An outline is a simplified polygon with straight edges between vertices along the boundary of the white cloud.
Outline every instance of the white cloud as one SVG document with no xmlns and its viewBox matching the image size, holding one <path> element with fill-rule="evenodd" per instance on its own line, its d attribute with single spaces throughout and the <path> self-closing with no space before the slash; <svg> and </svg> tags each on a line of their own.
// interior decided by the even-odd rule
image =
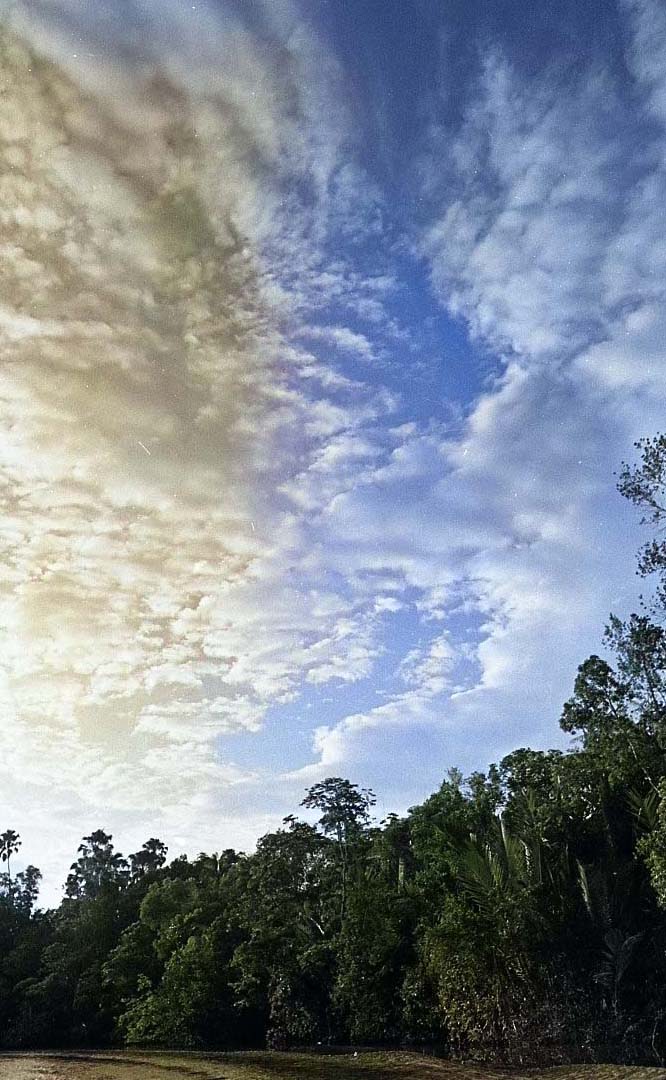
<svg viewBox="0 0 666 1080">
<path fill-rule="evenodd" d="M 51 844 L 53 819 L 68 825 L 44 858 L 54 874 L 83 831 L 105 824 L 133 844 L 160 830 L 176 849 L 250 844 L 309 779 L 343 769 L 385 791 L 390 809 L 428 790 L 452 763 L 471 768 L 523 741 L 549 742 L 576 664 L 596 644 L 608 608 L 631 604 L 634 534 L 613 490 L 612 469 L 662 413 L 666 231 L 655 210 L 664 189 L 662 82 L 656 46 L 645 48 L 659 11 L 646 3 L 629 4 L 638 44 L 632 54 L 645 141 L 637 161 L 628 109 L 607 76 L 590 71 L 573 87 L 546 75 L 524 80 L 494 54 L 447 156 L 424 165 L 433 220 L 417 242 L 441 302 L 502 358 L 500 369 L 456 428 L 416 416 L 380 383 L 388 355 L 412 357 L 410 336 L 385 314 L 399 290 L 384 199 L 357 164 L 357 143 L 343 72 L 297 7 L 286 2 L 257 4 L 258 33 L 217 5 L 198 3 L 196 19 L 175 2 L 161 5 L 159 26 L 150 4 L 132 0 L 121 23 L 115 6 L 32 1 L 13 5 L 14 36 L 6 34 L 0 114 L 1 338 L 3 361 L 0 509 L 3 758 L 10 823 L 43 850 Z M 271 705 L 298 707 L 298 694 L 365 680 L 383 664 L 380 703 L 318 727 L 312 764 L 287 774 L 269 803 L 266 767 L 234 764 L 233 733 L 258 733 Z M 379 239 L 385 250 L 371 266 L 353 253 Z M 401 627 L 417 617 L 425 639 L 416 648 Z"/>
<path fill-rule="evenodd" d="M 422 247 L 431 262 L 433 281 L 453 312 L 467 318 L 473 331 L 495 348 L 530 356 L 570 354 L 597 334 L 604 319 L 603 300 L 598 283 L 610 237 L 621 210 L 624 188 L 617 184 L 617 172 L 624 164 L 626 130 L 621 103 L 608 79 L 587 70 L 574 87 L 535 80 L 522 83 L 501 57 L 492 54 L 487 60 L 477 100 L 471 104 L 451 152 L 461 192 L 429 230 Z"/>
<path fill-rule="evenodd" d="M 177 830 L 177 842 L 215 846 L 220 821 L 235 821 L 234 843 L 276 816 L 233 803 L 232 789 L 256 785 L 257 773 L 233 765 L 218 740 L 236 731 L 257 732 L 269 706 L 292 699 L 302 682 L 350 681 L 366 675 L 377 653 L 375 615 L 363 612 L 354 597 L 323 583 L 285 489 L 305 467 L 334 480 L 376 452 L 362 430 L 391 404 L 287 341 L 286 328 L 308 329 L 303 317 L 326 273 L 328 289 L 341 298 L 380 297 L 391 285 L 378 274 L 363 287 L 345 261 L 326 262 L 330 228 L 376 229 L 375 197 L 353 198 L 364 178 L 349 161 L 349 124 L 337 65 L 311 30 L 282 4 L 257 34 L 213 5 L 199 3 L 196 17 L 174 2 L 155 10 L 139 0 L 123 8 L 40 1 L 13 5 L 3 32 L 0 188 L 3 380 L 0 409 L 5 437 L 0 450 L 2 694 L 2 734 L 6 811 L 16 826 L 48 838 L 58 818 L 127 829 Z M 368 359 L 373 355 L 368 338 L 340 323 L 331 330 L 333 345 Z M 25 791 L 42 807 L 24 827 Z"/>
<path fill-rule="evenodd" d="M 633 558 L 639 539 L 633 516 L 614 490 L 613 472 L 631 451 L 632 440 L 663 425 L 666 372 L 663 359 L 666 231 L 663 220 L 665 81 L 657 26 L 664 14 L 654 4 L 630 3 L 636 37 L 630 53 L 638 83 L 633 114 L 608 75 L 586 70 L 572 85 L 551 72 L 525 79 L 496 54 L 488 57 L 477 93 L 470 99 L 458 136 L 435 140 L 448 148 L 445 162 L 425 156 L 422 171 L 434 218 L 419 240 L 441 302 L 502 358 L 502 371 L 474 403 L 460 436 L 408 430 L 390 458 L 364 474 L 363 484 L 331 498 L 324 517 L 342 540 L 340 562 L 360 576 L 372 569 L 401 575 L 407 587 L 418 590 L 417 610 L 453 627 L 462 616 L 474 631 L 466 646 L 466 678 L 452 690 L 441 676 L 428 703 L 408 692 L 383 705 L 320 730 L 314 745 L 322 760 L 312 777 L 342 764 L 376 781 L 381 775 L 382 737 L 405 756 L 403 774 L 427 786 L 451 763 L 468 768 L 521 744 L 544 745 L 558 741 L 556 722 L 579 662 L 598 646 L 609 609 L 624 613 L 638 600 Z M 410 759 L 409 731 L 424 742 L 421 765 Z"/>
</svg>

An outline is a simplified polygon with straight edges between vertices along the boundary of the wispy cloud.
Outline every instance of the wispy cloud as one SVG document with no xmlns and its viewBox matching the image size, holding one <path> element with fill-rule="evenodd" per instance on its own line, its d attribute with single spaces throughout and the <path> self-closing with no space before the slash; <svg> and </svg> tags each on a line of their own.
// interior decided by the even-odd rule
<svg viewBox="0 0 666 1080">
<path fill-rule="evenodd" d="M 549 742 L 576 664 L 597 642 L 607 610 L 631 604 L 634 536 L 613 489 L 612 472 L 635 436 L 658 426 L 662 409 L 666 232 L 659 212 L 666 178 L 660 9 L 646 2 L 626 3 L 630 91 L 600 67 L 565 82 L 556 70 L 523 76 L 493 50 L 454 130 L 446 115 L 424 143 L 418 195 L 426 226 L 402 237 L 381 184 L 368 175 L 344 68 L 298 4 L 255 2 L 242 18 L 231 4 L 155 5 L 139 0 L 83 6 L 67 0 L 22 0 L 4 9 L 0 109 L 0 342 L 3 350 L 0 510 L 3 760 L 9 821 L 42 850 L 54 818 L 64 824 L 41 861 L 60 872 L 82 829 L 108 824 L 138 844 L 144 827 L 185 848 L 251 842 L 305 783 L 328 770 L 351 772 L 378 788 L 395 808 L 437 782 L 448 765 L 475 766 L 522 741 Z M 410 244 L 427 266 L 436 299 L 494 356 L 494 374 L 452 425 L 445 401 L 413 407 L 409 385 L 419 327 L 400 322 Z M 272 706 L 291 707 L 328 686 L 362 685 L 369 707 L 353 706 L 316 725 L 311 764 L 284 772 L 279 796 L 268 802 L 265 759 L 244 767 L 234 763 L 233 733 L 258 734 Z"/>
<path fill-rule="evenodd" d="M 417 608 L 453 627 L 462 611 L 474 627 L 465 680 L 452 691 L 442 676 L 435 695 L 398 694 L 392 702 L 321 730 L 316 743 L 324 766 L 343 761 L 377 780 L 382 729 L 393 751 L 402 746 L 415 783 L 419 765 L 409 761 L 410 727 L 430 749 L 421 762 L 421 775 L 434 784 L 444 761 L 472 767 L 523 742 L 542 745 L 556 741 L 558 711 L 572 684 L 575 667 L 598 643 L 609 609 L 624 611 L 637 600 L 632 561 L 637 535 L 614 487 L 613 471 L 630 452 L 632 440 L 662 424 L 666 374 L 663 361 L 666 230 L 658 208 L 663 202 L 664 74 L 660 8 L 648 2 L 627 5 L 629 53 L 636 81 L 629 92 L 598 67 L 564 79 L 556 68 L 527 78 L 494 51 L 487 57 L 456 134 L 445 126 L 425 149 L 420 171 L 431 222 L 417 237 L 439 299 L 498 360 L 497 375 L 472 405 L 460 435 L 415 431 L 354 490 L 337 496 L 326 510 L 338 535 L 346 537 L 343 560 L 360 576 L 370 568 L 394 574 L 418 595 Z"/>
</svg>

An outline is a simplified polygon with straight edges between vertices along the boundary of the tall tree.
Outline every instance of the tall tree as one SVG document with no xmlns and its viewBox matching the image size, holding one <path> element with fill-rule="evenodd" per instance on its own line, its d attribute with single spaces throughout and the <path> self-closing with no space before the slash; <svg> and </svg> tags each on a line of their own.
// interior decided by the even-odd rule
<svg viewBox="0 0 666 1080">
<path fill-rule="evenodd" d="M 17 853 L 21 846 L 21 841 L 19 835 L 13 830 L 9 829 L 0 835 L 0 860 L 7 863 L 7 873 L 11 884 L 11 878 L 10 861 L 13 854 Z"/>
<path fill-rule="evenodd" d="M 114 849 L 111 836 L 100 829 L 85 837 L 78 849 L 79 857 L 71 867 L 66 884 L 66 896 L 72 899 L 94 899 L 104 890 L 110 887 L 118 887 L 128 879 L 128 865 L 123 856 Z"/>
<path fill-rule="evenodd" d="M 642 511 L 642 523 L 651 527 L 656 535 L 644 545 L 639 554 L 639 573 L 645 577 L 655 574 L 658 580 L 657 591 L 657 605 L 662 611 L 666 610 L 666 540 L 663 536 L 663 527 L 666 523 L 666 435 L 658 433 L 655 437 L 641 439 L 634 444 L 640 455 L 640 463 L 632 465 L 624 462 L 619 476 L 618 488 L 621 493 Z"/>
<path fill-rule="evenodd" d="M 160 840 L 156 838 L 151 838 L 142 845 L 140 851 L 130 854 L 129 859 L 130 877 L 135 880 L 149 873 L 157 871 L 165 864 L 168 851 L 168 847 Z"/>
<path fill-rule="evenodd" d="M 301 803 L 305 808 L 321 810 L 319 824 L 324 834 L 335 839 L 340 860 L 341 876 L 341 892 L 340 911 L 342 919 L 346 910 L 349 878 L 354 851 L 364 836 L 370 823 L 370 808 L 376 803 L 376 797 L 370 789 L 362 789 L 344 778 L 330 777 L 310 787 Z"/>
</svg>

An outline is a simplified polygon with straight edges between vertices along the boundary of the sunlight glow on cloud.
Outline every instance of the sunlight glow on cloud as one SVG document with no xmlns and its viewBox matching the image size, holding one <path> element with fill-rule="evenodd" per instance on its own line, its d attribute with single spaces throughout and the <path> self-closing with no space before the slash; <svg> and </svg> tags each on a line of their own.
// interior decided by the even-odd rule
<svg viewBox="0 0 666 1080">
<path fill-rule="evenodd" d="M 313 451 L 320 470 L 337 457 L 372 403 L 347 407 L 343 394 L 313 401 L 307 384 L 318 378 L 315 359 L 287 344 L 280 326 L 290 316 L 292 285 L 280 289 L 278 247 L 295 247 L 306 262 L 303 280 L 316 271 L 317 231 L 325 228 L 327 176 L 339 154 L 341 134 L 309 116 L 326 90 L 326 72 L 315 71 L 314 41 L 296 30 L 272 51 L 240 27 L 222 28 L 212 10 L 200 7 L 203 25 L 183 22 L 178 4 L 167 7 L 159 34 L 138 50 L 106 8 L 88 26 L 72 5 L 18 5 L 2 41 L 3 92 L 0 108 L 3 305 L 0 320 L 3 353 L 2 544 L 5 567 L 2 592 L 4 764 L 16 779 L 74 796 L 102 813 L 152 813 L 165 802 L 178 805 L 198 790 L 234 784 L 242 775 L 215 755 L 215 739 L 237 729 L 257 730 L 268 705 L 292 697 L 299 680 L 354 679 L 367 672 L 374 651 L 368 621 L 351 603 L 288 577 L 303 555 L 299 526 L 278 489 Z M 315 205 L 285 208 L 280 202 L 285 184 L 307 186 Z M 357 350 L 364 339 L 338 328 L 331 334 Z M 110 26 L 118 36 L 111 51 L 98 55 Z M 234 61 L 220 64 L 220 49 Z"/>
<path fill-rule="evenodd" d="M 440 114 L 423 134 L 416 225 L 395 209 L 363 144 L 342 59 L 297 4 L 256 1 L 244 19 L 227 3 L 151 3 L 81 5 L 71 0 L 20 0 L 6 6 L 0 42 L 0 345 L 2 349 L 0 479 L 2 753 L 8 822 L 44 850 L 42 865 L 55 873 L 86 828 L 108 825 L 140 844 L 149 830 L 179 847 L 247 845 L 300 799 L 303 786 L 331 770 L 374 785 L 397 810 L 427 792 L 452 764 L 479 768 L 520 742 L 554 742 L 558 708 L 585 653 L 596 646 L 609 608 L 632 605 L 634 532 L 614 490 L 612 474 L 636 437 L 659 428 L 663 411 L 666 267 L 665 67 L 654 28 L 661 11 L 646 0 L 625 3 L 634 96 L 622 94 L 609 71 L 588 69 L 569 85 L 552 70 L 527 77 L 490 49 L 456 122 Z M 418 366 L 452 365 L 445 343 L 434 361 L 419 354 L 423 317 L 400 274 L 406 264 L 427 272 L 440 309 L 463 321 L 480 352 L 466 401 L 411 399 Z M 343 694 L 362 686 L 370 703 L 312 716 L 310 761 L 275 769 L 261 755 L 262 727 L 275 706 L 292 709 L 283 740 L 288 747 L 308 695 Z M 254 736 L 257 759 L 238 765 L 233 739 Z M 481 350 L 491 350 L 494 368 L 483 385 Z M 271 802 L 265 786 L 272 775 L 280 785 Z"/>
</svg>

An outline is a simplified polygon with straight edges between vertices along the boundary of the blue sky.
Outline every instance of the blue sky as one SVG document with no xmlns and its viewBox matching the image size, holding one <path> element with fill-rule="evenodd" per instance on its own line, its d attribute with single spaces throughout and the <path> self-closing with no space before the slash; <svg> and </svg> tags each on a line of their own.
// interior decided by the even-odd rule
<svg viewBox="0 0 666 1080">
<path fill-rule="evenodd" d="M 158 834 L 177 853 L 236 846 L 248 850 L 324 775 L 343 775 L 378 792 L 378 812 L 404 811 L 436 787 L 450 768 L 481 769 L 518 746 L 565 746 L 557 721 L 580 661 L 599 647 L 608 613 L 628 614 L 639 601 L 634 555 L 642 537 L 635 515 L 615 491 L 614 474 L 639 438 L 663 427 L 666 258 L 666 13 L 652 0 L 510 3 L 373 0 L 169 0 L 83 5 L 73 0 L 3 0 L 1 135 L 3 418 L 0 622 L 5 824 L 24 837 L 24 855 L 46 871 L 46 898 L 54 899 L 82 834 L 105 826 L 125 851 Z"/>
</svg>

